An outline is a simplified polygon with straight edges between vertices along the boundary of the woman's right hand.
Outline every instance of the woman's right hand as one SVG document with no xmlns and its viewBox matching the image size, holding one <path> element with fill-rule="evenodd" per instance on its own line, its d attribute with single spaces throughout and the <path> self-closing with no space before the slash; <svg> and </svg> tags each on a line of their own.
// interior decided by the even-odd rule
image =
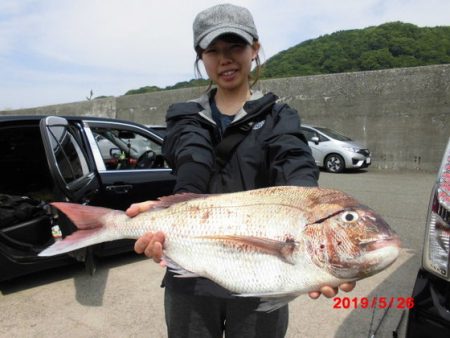
<svg viewBox="0 0 450 338">
<path fill-rule="evenodd" d="M 161 260 L 163 253 L 163 247 L 165 239 L 165 234 L 161 232 L 151 233 L 153 232 L 148 232 L 136 240 L 134 247 L 135 252 L 139 254 L 144 254 L 148 257 L 153 259 L 155 262 L 163 264 Z M 127 216 L 134 217 L 140 213 L 145 212 L 151 209 L 154 205 L 158 203 L 157 201 L 145 201 L 147 202 L 136 203 L 131 205 L 126 211 Z"/>
<path fill-rule="evenodd" d="M 161 263 L 163 252 L 163 246 L 165 239 L 164 233 L 160 232 L 153 233 L 149 232 L 140 237 L 135 243 L 134 248 L 135 252 L 139 254 L 144 254 L 148 257 L 153 259 L 157 263 Z"/>
</svg>

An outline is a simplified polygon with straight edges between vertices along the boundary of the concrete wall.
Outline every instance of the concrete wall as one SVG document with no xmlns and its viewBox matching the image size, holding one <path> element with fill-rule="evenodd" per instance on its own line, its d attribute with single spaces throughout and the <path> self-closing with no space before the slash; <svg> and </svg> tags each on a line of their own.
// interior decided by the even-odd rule
<svg viewBox="0 0 450 338">
<path fill-rule="evenodd" d="M 146 124 L 165 124 L 165 117 L 167 108 L 173 103 L 184 101 L 198 97 L 204 92 L 205 88 L 200 88 L 190 88 L 143 94 L 123 96 L 117 98 L 117 118 L 131 120 Z"/>
<path fill-rule="evenodd" d="M 293 78 L 282 81 L 270 80 L 263 83 L 263 88 L 280 94 L 282 100 L 288 103 L 299 111 L 304 123 L 323 125 L 338 130 L 367 145 L 374 155 L 374 166 L 382 168 L 437 170 L 450 134 L 450 65 L 365 72 L 351 73 Z"/>
<path fill-rule="evenodd" d="M 39 107 L 34 108 L 14 110 L 4 111 L 0 111 L 0 115 L 59 115 L 90 116 L 107 117 L 116 118 L 117 109 L 116 108 L 116 103 L 117 99 L 114 97 L 85 101 Z"/>
<path fill-rule="evenodd" d="M 450 65 L 433 66 L 362 72 L 287 78 L 261 81 L 259 86 L 264 91 L 271 91 L 279 95 L 281 100 L 299 111 L 303 123 L 322 125 L 335 129 L 367 145 L 373 154 L 373 166 L 380 168 L 436 171 L 438 167 L 450 133 Z M 164 118 L 167 107 L 172 103 L 186 100 L 199 96 L 205 88 L 184 89 L 103 99 L 67 104 L 4 112 L 0 114 L 38 114 L 107 116 L 131 120 L 147 124 L 164 124 Z"/>
</svg>

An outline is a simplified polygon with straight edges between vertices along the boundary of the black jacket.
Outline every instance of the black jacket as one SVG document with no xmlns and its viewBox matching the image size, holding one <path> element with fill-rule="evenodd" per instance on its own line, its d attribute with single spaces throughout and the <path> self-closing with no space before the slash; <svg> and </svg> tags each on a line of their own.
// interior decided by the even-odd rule
<svg viewBox="0 0 450 338">
<path fill-rule="evenodd" d="M 259 92 L 253 94 L 222 135 L 212 117 L 209 102 L 209 95 L 215 95 L 214 90 L 194 101 L 179 103 L 170 106 L 166 116 L 167 134 L 163 147 L 163 154 L 178 176 L 174 192 L 217 193 L 241 191 L 278 185 L 317 186 L 319 172 L 305 138 L 300 129 L 300 120 L 296 111 L 286 105 L 274 104 L 278 97 L 271 93 L 263 95 Z M 211 294 L 219 296 L 226 296 L 227 292 L 212 282 L 203 278 L 185 279 L 173 278 L 169 272 L 165 279 L 165 285 L 178 290 L 198 294 Z M 230 135 L 239 131 L 239 127 L 247 130 L 245 138 L 238 144 L 223 166 L 219 165 L 215 153 L 216 146 Z"/>
<path fill-rule="evenodd" d="M 177 174 L 177 184 L 174 192 L 187 191 L 205 193 L 233 192 L 278 185 L 316 186 L 319 173 L 306 140 L 300 130 L 300 122 L 297 112 L 286 105 L 274 104 L 278 97 L 271 93 L 265 95 L 255 92 L 224 133 L 223 139 L 240 128 L 252 127 L 250 131 L 243 141 L 238 145 L 225 165 L 220 170 L 216 167 L 215 148 L 221 140 L 221 135 L 211 115 L 209 104 L 209 98 L 206 94 L 196 101 L 175 104 L 169 107 L 166 118 L 167 126 L 167 135 L 163 148 L 163 154 Z"/>
</svg>

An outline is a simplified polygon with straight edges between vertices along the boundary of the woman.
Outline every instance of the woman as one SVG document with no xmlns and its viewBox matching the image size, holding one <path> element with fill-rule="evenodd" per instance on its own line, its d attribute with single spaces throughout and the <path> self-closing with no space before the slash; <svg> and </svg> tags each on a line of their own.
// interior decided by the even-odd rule
<svg viewBox="0 0 450 338">
<path fill-rule="evenodd" d="M 209 78 L 215 86 L 197 100 L 172 105 L 167 112 L 167 135 L 163 149 L 164 155 L 178 175 L 174 193 L 188 192 L 201 193 L 222 193 L 246 190 L 278 185 L 316 186 L 319 173 L 306 141 L 299 129 L 300 122 L 297 112 L 286 105 L 276 104 L 277 97 L 273 93 L 264 94 L 252 90 L 251 73 L 253 61 L 259 69 L 259 56 L 260 44 L 252 16 L 246 8 L 227 4 L 211 7 L 199 13 L 194 22 L 194 47 L 197 53 L 196 66 L 201 59 Z M 282 337 L 286 334 L 288 319 L 288 306 L 269 313 L 256 312 L 259 299 L 233 297 L 229 292 L 211 281 L 203 278 L 176 278 L 168 271 L 164 279 L 166 321 L 170 337 L 220 337 L 225 332 L 227 337 Z M 138 239 L 135 245 L 135 251 L 151 257 L 157 262 L 161 261 L 164 233 L 149 233 Z M 149 209 L 152 201 L 133 205 L 126 211 L 130 217 Z M 335 296 L 338 290 L 325 286 L 320 292 L 311 292 L 309 297 L 318 298 L 321 292 L 328 297 Z M 346 291 L 352 290 L 355 284 L 347 283 L 340 287 Z"/>
</svg>

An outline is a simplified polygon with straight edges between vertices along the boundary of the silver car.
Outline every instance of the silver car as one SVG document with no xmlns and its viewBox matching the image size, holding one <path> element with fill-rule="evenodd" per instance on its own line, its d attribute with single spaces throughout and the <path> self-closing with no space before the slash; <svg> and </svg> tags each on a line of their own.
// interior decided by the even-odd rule
<svg viewBox="0 0 450 338">
<path fill-rule="evenodd" d="M 339 173 L 346 169 L 357 168 L 363 168 L 368 167 L 371 163 L 371 154 L 369 150 L 351 139 L 331 129 L 323 127 L 315 127 L 307 125 L 302 125 L 301 129 L 307 139 L 316 163 L 320 167 L 324 167 L 328 172 Z"/>
</svg>

